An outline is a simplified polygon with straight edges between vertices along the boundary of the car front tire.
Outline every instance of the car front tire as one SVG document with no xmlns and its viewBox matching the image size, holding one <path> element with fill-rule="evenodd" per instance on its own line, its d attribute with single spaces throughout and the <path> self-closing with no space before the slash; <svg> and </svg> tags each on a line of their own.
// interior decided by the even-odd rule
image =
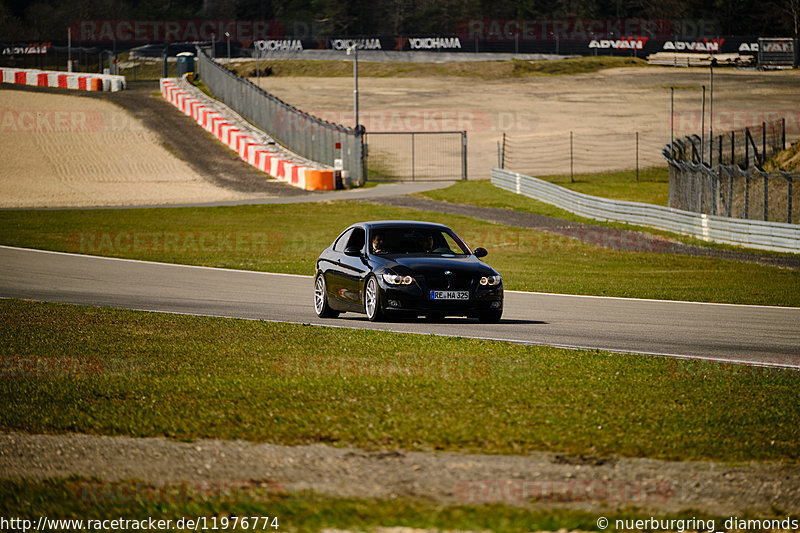
<svg viewBox="0 0 800 533">
<path fill-rule="evenodd" d="M 319 272 L 315 278 L 314 301 L 315 310 L 318 317 L 323 318 L 337 318 L 340 312 L 331 309 L 328 302 L 326 281 L 323 273 Z"/>
<path fill-rule="evenodd" d="M 368 319 L 373 322 L 382 320 L 383 316 L 383 311 L 381 305 L 381 289 L 375 276 L 370 276 L 365 284 L 364 297 L 364 308 Z"/>
<path fill-rule="evenodd" d="M 480 322 L 485 323 L 499 323 L 501 319 L 503 311 L 501 310 L 494 310 L 490 311 L 486 311 L 480 314 L 479 317 Z"/>
</svg>

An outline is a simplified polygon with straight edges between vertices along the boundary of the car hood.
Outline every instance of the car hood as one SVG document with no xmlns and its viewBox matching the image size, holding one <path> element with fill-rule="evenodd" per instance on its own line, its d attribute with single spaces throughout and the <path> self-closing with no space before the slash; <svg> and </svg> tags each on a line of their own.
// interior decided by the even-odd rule
<svg viewBox="0 0 800 533">
<path fill-rule="evenodd" d="M 415 273 L 424 274 L 435 273 L 440 274 L 446 270 L 457 272 L 467 271 L 489 275 L 497 274 L 494 269 L 474 256 L 458 257 L 426 256 L 412 256 L 395 256 L 382 258 L 383 267 L 402 275 Z"/>
</svg>

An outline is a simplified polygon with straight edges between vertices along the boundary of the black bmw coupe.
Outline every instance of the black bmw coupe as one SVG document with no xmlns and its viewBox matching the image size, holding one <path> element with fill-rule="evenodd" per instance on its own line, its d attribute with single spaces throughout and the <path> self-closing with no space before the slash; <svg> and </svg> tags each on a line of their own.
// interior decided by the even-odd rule
<svg viewBox="0 0 800 533">
<path fill-rule="evenodd" d="M 345 230 L 317 259 L 314 289 L 314 305 L 318 317 L 335 317 L 344 312 L 364 312 L 371 322 L 390 316 L 424 316 L 435 320 L 450 316 L 464 316 L 477 318 L 485 322 L 499 322 L 503 311 L 503 286 L 500 274 L 481 260 L 488 252 L 481 247 L 473 252 L 455 232 L 446 226 L 432 223 L 404 221 L 375 221 L 355 224 Z"/>
</svg>

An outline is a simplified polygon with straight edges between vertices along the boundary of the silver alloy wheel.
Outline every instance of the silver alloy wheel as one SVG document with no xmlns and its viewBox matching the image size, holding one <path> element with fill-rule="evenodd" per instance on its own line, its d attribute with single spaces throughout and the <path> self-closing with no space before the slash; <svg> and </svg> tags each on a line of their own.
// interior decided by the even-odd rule
<svg viewBox="0 0 800 533">
<path fill-rule="evenodd" d="M 317 275 L 315 282 L 314 299 L 315 310 L 318 315 L 320 315 L 324 312 L 326 303 L 326 292 L 324 276 L 321 273 Z"/>
<path fill-rule="evenodd" d="M 365 310 L 369 319 L 373 319 L 378 313 L 378 291 L 377 282 L 373 276 L 368 280 L 365 292 Z"/>
</svg>

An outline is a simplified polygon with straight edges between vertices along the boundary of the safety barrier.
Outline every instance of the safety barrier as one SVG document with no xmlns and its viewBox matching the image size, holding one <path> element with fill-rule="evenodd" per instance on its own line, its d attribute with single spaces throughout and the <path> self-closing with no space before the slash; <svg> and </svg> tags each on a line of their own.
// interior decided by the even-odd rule
<svg viewBox="0 0 800 533">
<path fill-rule="evenodd" d="M 49 71 L 30 69 L 0 68 L 0 81 L 4 83 L 18 84 L 32 86 L 60 88 L 93 91 L 109 91 L 116 92 L 126 88 L 126 80 L 124 76 L 84 73 L 75 73 L 55 71 Z"/>
<path fill-rule="evenodd" d="M 587 218 L 645 226 L 692 236 L 704 240 L 778 252 L 800 253 L 800 226 L 793 224 L 736 219 L 696 213 L 655 205 L 618 201 L 585 195 L 533 177 L 494 168 L 491 172 L 492 185 L 545 202 Z"/>
<path fill-rule="evenodd" d="M 185 114 L 191 117 L 202 127 L 238 154 L 240 158 L 249 164 L 270 175 L 293 186 L 308 190 L 331 190 L 335 188 L 334 170 L 316 165 L 294 155 L 278 146 L 263 133 L 248 125 L 232 111 L 221 103 L 208 99 L 197 89 L 184 85 L 176 79 L 161 79 L 161 92 L 164 98 Z"/>
</svg>

